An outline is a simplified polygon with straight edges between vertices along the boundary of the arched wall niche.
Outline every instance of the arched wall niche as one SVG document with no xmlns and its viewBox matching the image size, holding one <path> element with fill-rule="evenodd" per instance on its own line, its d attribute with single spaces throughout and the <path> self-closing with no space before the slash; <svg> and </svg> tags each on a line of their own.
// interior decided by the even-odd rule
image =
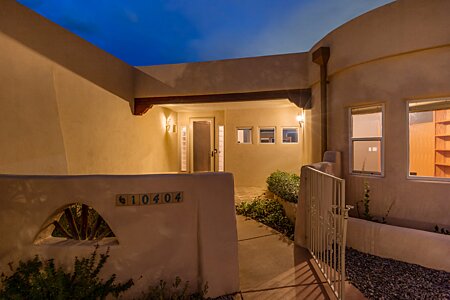
<svg viewBox="0 0 450 300">
<path fill-rule="evenodd" d="M 69 246 L 74 245 L 90 245 L 109 246 L 118 244 L 118 240 L 111 228 L 101 215 L 92 207 L 82 203 L 75 202 L 65 205 L 54 212 L 44 223 L 34 241 L 34 245 L 65 245 Z"/>
</svg>

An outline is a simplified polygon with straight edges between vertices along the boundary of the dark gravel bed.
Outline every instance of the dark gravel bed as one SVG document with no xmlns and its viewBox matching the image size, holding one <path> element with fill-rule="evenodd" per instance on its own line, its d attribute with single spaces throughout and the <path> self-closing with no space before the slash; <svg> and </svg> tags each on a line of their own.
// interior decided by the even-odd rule
<svg viewBox="0 0 450 300">
<path fill-rule="evenodd" d="M 364 253 L 348 248 L 346 251 L 346 267 L 347 279 L 369 299 L 450 299 L 450 273 L 443 271 L 434 270 L 417 265 L 379 257 Z M 442 259 L 449 259 L 449 257 L 442 257 Z"/>
<path fill-rule="evenodd" d="M 231 295 L 226 295 L 220 296 L 216 298 L 205 298 L 208 300 L 237 300 L 242 298 L 239 296 L 239 292 Z"/>
</svg>

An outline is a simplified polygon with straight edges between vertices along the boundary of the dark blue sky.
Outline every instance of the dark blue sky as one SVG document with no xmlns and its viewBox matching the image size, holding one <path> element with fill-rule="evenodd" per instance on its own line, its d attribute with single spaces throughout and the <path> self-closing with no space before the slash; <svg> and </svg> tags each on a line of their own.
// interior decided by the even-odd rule
<svg viewBox="0 0 450 300">
<path fill-rule="evenodd" d="M 330 31 L 349 20 L 363 13 L 392 1 L 388 0 L 17 0 L 35 11 L 130 64 L 137 66 L 223 59 L 307 51 L 319 40 Z"/>
</svg>

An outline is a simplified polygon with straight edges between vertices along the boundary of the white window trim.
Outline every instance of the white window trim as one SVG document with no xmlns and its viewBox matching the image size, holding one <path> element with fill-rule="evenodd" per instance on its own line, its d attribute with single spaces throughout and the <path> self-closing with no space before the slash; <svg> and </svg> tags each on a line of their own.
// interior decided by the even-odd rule
<svg viewBox="0 0 450 300">
<path fill-rule="evenodd" d="M 373 104 L 362 106 L 353 106 L 348 108 L 349 128 L 349 171 L 350 175 L 360 176 L 367 177 L 384 177 L 385 163 L 384 164 L 385 146 L 384 138 L 385 136 L 385 107 L 384 103 L 373 103 Z M 382 126 L 382 130 L 381 137 L 359 138 L 353 138 L 353 128 L 352 113 L 352 109 L 359 108 L 374 107 L 376 106 L 381 106 Z M 353 168 L 353 160 L 354 162 L 353 153 L 353 141 L 380 141 L 381 145 L 381 172 L 359 171 L 355 171 Z"/>
<path fill-rule="evenodd" d="M 258 144 L 263 145 L 273 145 L 277 143 L 277 131 L 275 126 L 260 126 L 262 127 L 258 127 Z M 261 129 L 273 129 L 274 131 L 274 142 L 270 143 L 261 143 Z"/>
<path fill-rule="evenodd" d="M 253 144 L 253 127 L 251 126 L 237 126 L 235 132 L 236 134 L 235 143 L 239 145 L 249 145 Z M 250 134 L 251 141 L 248 143 L 239 143 L 238 140 L 238 130 L 245 130 L 243 129 L 247 129 L 251 130 L 251 136 Z"/>
<path fill-rule="evenodd" d="M 294 145 L 299 144 L 300 136 L 300 131 L 298 126 L 285 126 L 281 128 L 281 144 L 288 145 Z M 285 129 L 295 129 L 297 132 L 297 142 L 284 142 L 283 139 L 284 138 L 283 131 Z"/>
<path fill-rule="evenodd" d="M 406 100 L 406 126 L 407 144 L 406 151 L 407 149 L 406 162 L 407 168 L 406 172 L 406 176 L 407 180 L 422 182 L 445 183 L 450 182 L 450 178 L 438 177 L 420 176 L 416 176 L 410 175 L 410 143 L 409 120 L 409 103 L 422 102 L 449 99 L 444 97 L 445 98 L 428 98 L 424 99 Z"/>
</svg>

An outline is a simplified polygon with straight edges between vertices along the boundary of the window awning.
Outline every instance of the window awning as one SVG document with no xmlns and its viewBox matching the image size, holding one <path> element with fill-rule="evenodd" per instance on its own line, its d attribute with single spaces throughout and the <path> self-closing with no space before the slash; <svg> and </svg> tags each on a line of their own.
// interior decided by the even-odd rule
<svg viewBox="0 0 450 300">
<path fill-rule="evenodd" d="M 377 113 L 382 112 L 382 106 L 380 105 L 376 105 L 372 106 L 362 107 L 356 108 L 352 108 L 351 111 L 352 115 L 356 115 L 367 114 Z"/>
<path fill-rule="evenodd" d="M 412 113 L 417 112 L 421 112 L 437 110 L 441 110 L 450 109 L 450 99 L 438 99 L 440 100 L 435 100 L 419 102 L 410 102 L 409 105 L 409 112 Z"/>
</svg>

